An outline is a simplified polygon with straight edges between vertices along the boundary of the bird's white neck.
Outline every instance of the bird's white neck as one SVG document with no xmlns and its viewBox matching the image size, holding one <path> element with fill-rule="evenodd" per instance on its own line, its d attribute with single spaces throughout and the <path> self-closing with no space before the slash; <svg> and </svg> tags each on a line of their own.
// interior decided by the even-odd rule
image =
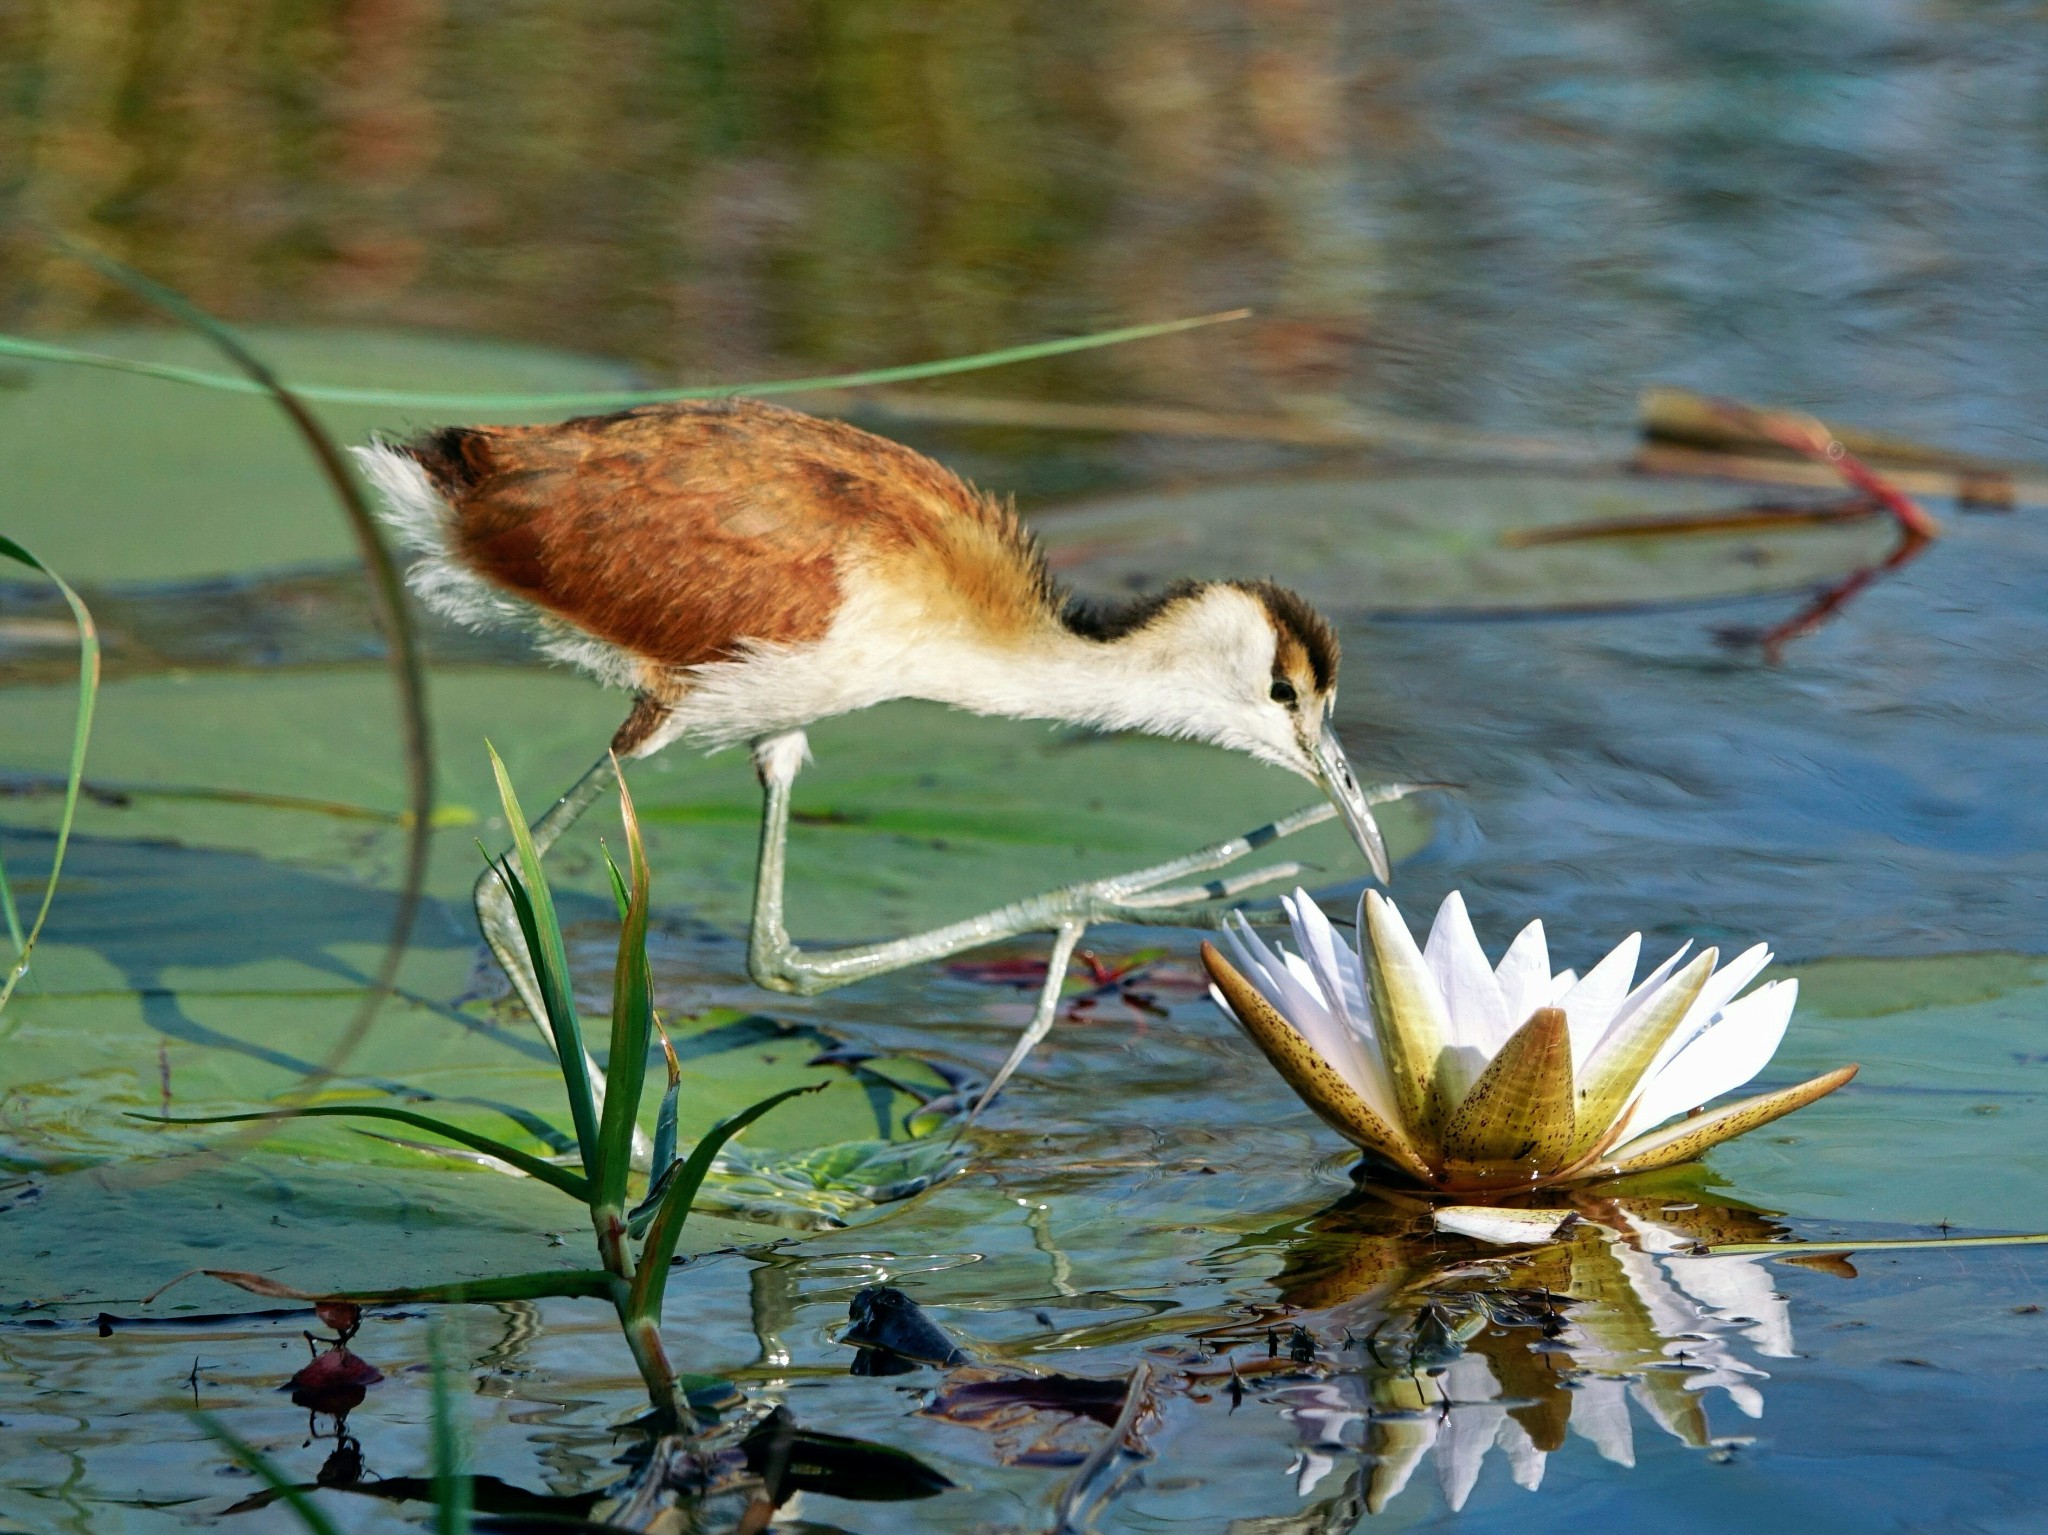
<svg viewBox="0 0 2048 1535">
<path fill-rule="evenodd" d="M 1052 619 L 1023 633 L 997 634 L 950 611 L 917 613 L 915 605 L 880 587 L 852 591 L 827 637 L 811 646 L 763 648 L 744 658 L 695 669 L 664 739 L 687 736 L 712 747 L 803 725 L 893 699 L 924 699 L 982 714 L 1198 739 L 1264 754 L 1233 722 L 1249 700 L 1234 695 L 1250 685 L 1261 700 L 1273 653 L 1272 631 L 1254 602 L 1231 591 L 1109 640 L 1087 638 Z"/>
<path fill-rule="evenodd" d="M 1166 632 L 1140 631 L 1112 641 L 1095 641 L 1063 630 L 1038 635 L 1022 645 L 968 643 L 936 646 L 914 666 L 915 695 L 980 713 L 1027 719 L 1054 719 L 1105 730 L 1140 730 L 1163 735 L 1202 735 L 1211 700 L 1197 669 Z"/>
</svg>

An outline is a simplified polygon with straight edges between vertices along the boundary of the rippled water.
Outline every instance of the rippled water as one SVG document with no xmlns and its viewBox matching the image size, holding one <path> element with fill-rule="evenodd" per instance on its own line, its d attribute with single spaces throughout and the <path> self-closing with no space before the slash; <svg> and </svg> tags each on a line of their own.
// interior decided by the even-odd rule
<svg viewBox="0 0 2048 1535">
<path fill-rule="evenodd" d="M 677 1355 L 822 1429 L 910 1449 L 957 1487 L 886 1506 L 806 1494 L 810 1529 L 1296 1532 L 1382 1527 L 2015 1531 L 2039 1527 L 2048 1286 L 2044 1249 L 1870 1252 L 1815 1265 L 1687 1257 L 1687 1241 L 2044 1229 L 2048 856 L 2041 787 L 2048 540 L 2036 508 L 1998 516 L 1937 504 L 1947 536 L 1770 667 L 1716 633 L 1789 613 L 1768 540 L 1734 551 L 1762 572 L 1715 599 L 1591 617 L 1551 585 L 1512 620 L 1344 601 L 1346 740 L 1369 773 L 1455 783 L 1391 822 L 1410 915 L 1460 887 L 1493 948 L 1536 913 L 1571 963 L 1626 933 L 1771 940 L 1804 992 L 1770 1086 L 1858 1059 L 1855 1085 L 1688 1175 L 1595 1205 L 1569 1246 L 1511 1263 L 1353 1190 L 1341 1151 L 1197 992 L 1181 935 L 1091 934 L 1105 956 L 1166 943 L 1135 1007 L 1108 996 L 1064 1022 L 980 1130 L 960 1179 L 824 1231 L 714 1217 L 670 1292 Z M 382 21 L 329 46 L 282 12 L 262 63 L 153 13 L 124 98 L 79 6 L 21 47 L 46 84 L 10 105 L 36 133 L 41 194 L 234 316 L 564 343 L 653 371 L 729 377 L 919 356 L 1063 327 L 1256 301 L 1255 328 L 974 388 L 1266 410 L 1402 409 L 1498 428 L 1620 426 L 1652 379 L 1799 403 L 1989 452 L 2039 451 L 2039 24 L 2011 7 L 1323 8 L 1129 2 L 1055 24 L 1020 7 L 704 9 L 710 30 L 549 5 Z M 0 463 L 21 484 L 91 483 L 93 503 L 17 515 L 106 608 L 111 662 L 88 804 L 37 979 L 0 1024 L 0 1524 L 29 1531 L 288 1527 L 189 1417 L 203 1405 L 308 1483 L 351 1530 L 418 1522 L 401 1480 L 427 1470 L 426 1314 L 375 1312 L 354 1347 L 385 1375 L 342 1422 L 289 1401 L 311 1316 L 198 1279 L 145 1309 L 143 1294 L 192 1266 L 264 1269 L 306 1286 L 408 1282 L 561 1263 L 587 1238 L 545 1191 L 321 1129 L 231 1165 L 175 1163 L 122 1111 L 256 1103 L 285 1090 L 345 1021 L 388 918 L 397 836 L 379 821 L 146 792 L 210 786 L 373 807 L 397 802 L 387 694 L 355 599 L 318 567 L 346 551 L 316 498 L 268 467 L 268 417 L 201 416 L 123 382 L 97 397 L 27 369 L 0 398 Z M 1300 792 L 1199 752 L 1091 743 L 902 711 L 822 730 L 798 839 L 797 922 L 809 933 L 886 931 L 1238 828 Z M 814 1033 L 740 1024 L 701 1049 L 787 1072 L 829 1039 L 985 1075 L 1026 1013 L 1026 993 L 956 972 L 914 972 L 798 1004 L 751 991 L 739 964 L 752 798 L 743 763 L 644 768 L 665 927 L 655 947 L 666 1008 L 761 1007 Z M 549 1301 L 459 1308 L 464 1412 L 489 1500 L 572 1514 L 613 1478 L 640 1390 L 600 1308 Z M 479 969 L 463 898 L 485 824 L 442 834 L 407 993 L 351 1068 L 358 1084 L 531 1113 L 552 1107 L 545 1056 Z M 1093 1419 L 944 1417 L 943 1371 L 857 1377 L 838 1335 L 858 1289 L 898 1285 L 989 1370 L 1152 1378 L 1143 1453 L 1074 1483 L 1105 1430 Z M 919 441 L 1030 503 L 1057 544 L 1066 501 L 1111 490 L 1248 485 L 1242 528 L 1258 530 L 1258 478 L 1377 471 L 1271 447 L 919 427 Z M 535 800 L 586 762 L 617 713 L 592 687 L 519 668 L 514 650 L 440 636 L 432 653 L 446 801 L 483 813 L 486 731 Z M 0 858 L 21 889 L 45 866 L 70 696 L 43 598 L 0 588 Z M 765 1153 L 897 1128 L 902 1102 L 848 1077 L 816 1117 L 750 1136 Z M 61 332 L 123 311 L 16 243 L 20 321 Z M 585 987 L 601 1009 L 608 958 L 600 871 L 587 845 L 561 859 Z M 429 125 L 413 158 L 364 156 L 393 122 Z M 1329 893 L 1355 892 L 1341 840 L 1311 846 Z M 530 90 L 492 89 L 523 58 Z"/>
</svg>

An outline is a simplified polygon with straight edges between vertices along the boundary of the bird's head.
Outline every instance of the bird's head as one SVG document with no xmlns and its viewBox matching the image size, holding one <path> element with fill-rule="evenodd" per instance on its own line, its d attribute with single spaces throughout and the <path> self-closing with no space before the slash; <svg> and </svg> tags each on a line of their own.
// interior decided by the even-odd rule
<svg viewBox="0 0 2048 1535">
<path fill-rule="evenodd" d="M 1075 628 L 1092 621 L 1095 638 L 1126 642 L 1145 653 L 1149 666 L 1166 686 L 1148 687 L 1146 707 L 1130 723 L 1157 733 L 1192 736 L 1291 770 L 1321 786 L 1381 883 L 1391 878 L 1384 842 L 1335 731 L 1334 718 L 1340 645 L 1332 625 L 1296 592 L 1267 581 L 1185 582 L 1119 613 L 1067 619 Z"/>
</svg>

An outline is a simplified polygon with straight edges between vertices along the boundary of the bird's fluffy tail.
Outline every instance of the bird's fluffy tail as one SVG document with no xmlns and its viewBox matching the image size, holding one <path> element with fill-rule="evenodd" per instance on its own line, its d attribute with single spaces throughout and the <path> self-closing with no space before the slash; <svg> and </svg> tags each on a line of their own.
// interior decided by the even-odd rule
<svg viewBox="0 0 2048 1535">
<path fill-rule="evenodd" d="M 455 543 L 455 513 L 437 490 L 424 467 L 407 448 L 382 441 L 351 449 L 362 471 L 384 503 L 380 515 L 404 549 L 416 556 L 406 573 L 407 584 L 428 608 L 456 623 L 477 629 L 516 625 L 533 628 L 539 616 L 530 605 L 493 587 L 464 564 Z"/>
<path fill-rule="evenodd" d="M 640 670 L 628 654 L 488 582 L 467 565 L 458 546 L 456 514 L 413 449 L 380 441 L 352 449 L 360 468 L 384 502 L 380 516 L 404 548 L 416 556 L 405 572 L 407 585 L 426 607 L 456 624 L 473 629 L 520 628 L 534 635 L 541 653 L 586 671 L 608 686 L 633 688 L 641 685 Z"/>
</svg>

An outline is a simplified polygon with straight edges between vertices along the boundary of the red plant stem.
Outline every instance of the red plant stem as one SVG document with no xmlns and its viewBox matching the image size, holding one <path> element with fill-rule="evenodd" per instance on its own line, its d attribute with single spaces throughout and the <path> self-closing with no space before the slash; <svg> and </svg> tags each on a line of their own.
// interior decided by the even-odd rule
<svg viewBox="0 0 2048 1535">
<path fill-rule="evenodd" d="M 1875 581 L 1915 560 L 1943 532 L 1941 523 L 1893 483 L 1858 460 L 1818 418 L 1786 412 L 1760 410 L 1730 401 L 1715 401 L 1715 408 L 1732 424 L 1746 428 L 1804 456 L 1831 467 L 1852 486 L 1882 506 L 1900 527 L 1900 542 L 1882 562 L 1860 568 L 1820 594 L 1802 610 L 1757 637 L 1769 664 L 1779 663 L 1785 645 L 1817 629 Z"/>
</svg>

